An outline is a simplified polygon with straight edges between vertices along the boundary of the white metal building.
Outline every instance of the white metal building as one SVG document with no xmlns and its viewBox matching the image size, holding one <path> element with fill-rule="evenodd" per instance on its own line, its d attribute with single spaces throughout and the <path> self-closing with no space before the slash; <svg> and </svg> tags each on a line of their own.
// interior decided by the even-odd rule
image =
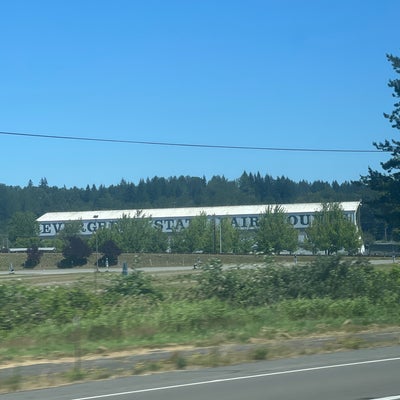
<svg viewBox="0 0 400 400">
<path fill-rule="evenodd" d="M 150 218 L 154 226 L 162 228 L 163 232 L 171 232 L 175 229 L 180 229 L 188 226 L 191 219 L 204 213 L 211 219 L 215 219 L 217 223 L 222 219 L 229 218 L 233 226 L 240 229 L 249 230 L 257 228 L 260 215 L 265 212 L 268 207 L 275 207 L 275 205 L 262 204 L 258 205 L 225 206 L 209 207 L 166 208 L 148 209 L 107 210 L 91 211 L 59 212 L 49 212 L 37 219 L 40 226 L 40 237 L 53 237 L 64 227 L 65 223 L 76 221 L 82 221 L 82 235 L 90 235 L 100 228 L 110 226 L 125 216 L 133 218 L 138 216 Z M 287 215 L 288 220 L 299 232 L 299 240 L 302 241 L 304 237 L 304 231 L 311 223 L 314 214 L 322 209 L 322 203 L 299 203 L 297 204 L 279 204 Z M 359 220 L 358 214 L 361 203 L 359 200 L 352 202 L 341 202 L 340 204 L 346 217 L 357 225 Z"/>
</svg>

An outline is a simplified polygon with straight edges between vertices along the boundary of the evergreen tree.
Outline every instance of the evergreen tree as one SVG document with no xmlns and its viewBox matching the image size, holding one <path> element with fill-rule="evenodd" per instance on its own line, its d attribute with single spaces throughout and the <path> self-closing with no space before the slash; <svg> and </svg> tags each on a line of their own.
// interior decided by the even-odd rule
<svg viewBox="0 0 400 400">
<path fill-rule="evenodd" d="M 375 171 L 370 168 L 367 176 L 363 177 L 363 182 L 379 194 L 377 198 L 370 203 L 378 216 L 386 222 L 393 235 L 393 238 L 400 239 L 400 140 L 393 139 L 378 143 L 374 143 L 375 147 L 384 152 L 390 153 L 391 158 L 387 161 L 380 164 L 384 172 Z M 400 101 L 397 100 L 394 105 L 394 110 L 389 114 L 384 112 L 384 117 L 388 120 L 393 128 L 399 130 L 400 128 Z M 393 98 L 400 99 L 400 79 L 389 80 L 388 86 L 393 89 Z M 391 63 L 395 73 L 400 74 L 400 58 L 392 55 L 387 55 L 387 59 Z"/>
</svg>

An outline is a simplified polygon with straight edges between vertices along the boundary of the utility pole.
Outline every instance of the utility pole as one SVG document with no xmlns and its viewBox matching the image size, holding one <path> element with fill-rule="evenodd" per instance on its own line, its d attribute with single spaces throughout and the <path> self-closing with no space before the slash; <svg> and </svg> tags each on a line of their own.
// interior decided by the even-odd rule
<svg viewBox="0 0 400 400">
<path fill-rule="evenodd" d="M 93 218 L 96 219 L 96 225 L 94 229 L 95 238 L 96 242 L 96 259 L 94 275 L 95 286 L 95 290 L 97 293 L 97 274 L 99 270 L 98 265 L 98 241 L 97 230 L 98 226 L 97 225 L 97 221 L 98 215 L 94 215 Z"/>
</svg>

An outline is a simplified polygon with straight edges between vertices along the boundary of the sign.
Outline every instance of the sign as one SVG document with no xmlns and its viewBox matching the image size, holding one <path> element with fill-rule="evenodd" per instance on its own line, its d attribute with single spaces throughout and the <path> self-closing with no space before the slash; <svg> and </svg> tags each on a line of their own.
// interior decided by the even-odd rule
<svg viewBox="0 0 400 400">
<path fill-rule="evenodd" d="M 231 223 L 233 227 L 242 230 L 253 230 L 258 228 L 260 215 L 239 215 L 235 216 L 225 217 L 211 216 L 208 220 L 214 220 L 219 224 L 222 219 L 230 219 Z M 153 226 L 162 230 L 162 232 L 169 233 L 187 228 L 189 226 L 191 217 L 182 217 L 180 218 L 162 218 L 152 219 Z M 118 222 L 118 220 L 92 220 L 88 221 L 82 221 L 82 226 L 81 235 L 91 235 L 99 229 L 105 228 L 109 228 Z M 301 214 L 288 214 L 287 218 L 290 224 L 297 229 L 305 229 L 312 223 L 313 217 L 313 213 Z M 64 228 L 65 222 L 42 222 L 40 225 L 40 237 L 50 237 L 55 236 Z M 345 212 L 346 217 L 350 220 L 355 223 L 355 212 Z"/>
</svg>

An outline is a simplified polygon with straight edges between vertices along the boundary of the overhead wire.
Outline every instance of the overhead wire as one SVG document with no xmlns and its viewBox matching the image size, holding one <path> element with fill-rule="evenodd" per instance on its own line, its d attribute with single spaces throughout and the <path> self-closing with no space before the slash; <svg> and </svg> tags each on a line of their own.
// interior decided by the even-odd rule
<svg viewBox="0 0 400 400">
<path fill-rule="evenodd" d="M 29 133 L 13 132 L 0 131 L 0 135 L 4 135 L 24 137 L 29 137 L 51 139 L 86 141 L 96 142 L 117 143 L 143 145 L 163 146 L 180 147 L 205 148 L 218 149 L 248 150 L 269 151 L 308 152 L 320 152 L 343 153 L 382 153 L 382 150 L 372 149 L 350 149 L 328 148 L 308 148 L 286 147 L 275 147 L 253 146 L 229 145 L 219 145 L 196 143 L 184 143 L 170 142 L 148 141 L 130 140 L 122 139 L 111 139 L 95 137 L 67 136 L 61 135 Z"/>
</svg>

